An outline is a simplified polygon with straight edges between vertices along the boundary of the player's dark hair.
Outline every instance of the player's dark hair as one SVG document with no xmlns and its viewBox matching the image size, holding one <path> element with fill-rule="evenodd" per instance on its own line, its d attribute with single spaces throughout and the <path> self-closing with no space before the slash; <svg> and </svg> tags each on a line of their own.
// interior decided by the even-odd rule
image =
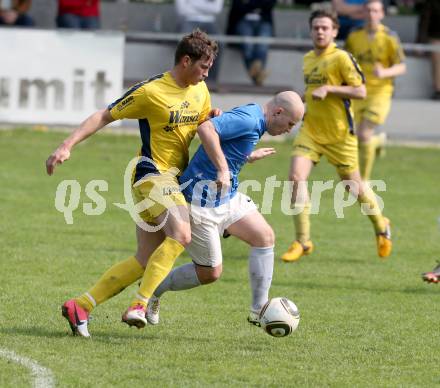
<svg viewBox="0 0 440 388">
<path fill-rule="evenodd" d="M 209 36 L 204 32 L 197 28 L 187 35 L 182 38 L 178 44 L 176 49 L 175 56 L 175 64 L 178 64 L 182 58 L 186 55 L 190 57 L 192 61 L 197 61 L 203 57 L 215 59 L 217 55 L 218 51 L 218 46 L 217 42 L 209 38 Z"/>
<path fill-rule="evenodd" d="M 322 18 L 326 17 L 330 19 L 331 19 L 334 28 L 337 29 L 339 28 L 339 23 L 337 15 L 333 10 L 322 9 L 318 9 L 318 10 L 312 12 L 309 18 L 309 26 L 311 29 L 313 20 L 317 18 Z"/>
</svg>

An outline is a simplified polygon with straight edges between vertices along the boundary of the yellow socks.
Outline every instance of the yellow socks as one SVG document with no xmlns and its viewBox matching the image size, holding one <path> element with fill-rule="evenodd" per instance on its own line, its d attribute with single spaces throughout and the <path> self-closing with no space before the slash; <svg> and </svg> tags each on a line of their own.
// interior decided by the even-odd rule
<svg viewBox="0 0 440 388">
<path fill-rule="evenodd" d="M 74 299 L 78 303 L 78 305 L 86 310 L 90 313 L 96 305 L 96 303 L 89 293 L 85 293 L 80 296 Z"/>
<path fill-rule="evenodd" d="M 375 196 L 373 192 L 369 187 L 365 187 L 365 193 L 358 196 L 358 201 L 361 207 L 364 202 L 369 209 L 367 215 L 372 223 L 374 227 L 376 234 L 384 232 L 386 228 L 386 224 L 384 218 L 376 200 Z"/>
<path fill-rule="evenodd" d="M 171 270 L 177 257 L 183 252 L 184 248 L 179 242 L 169 237 L 166 237 L 162 244 L 153 252 L 148 261 L 136 298 L 132 303 L 131 306 L 139 304 L 146 305 L 146 304 L 153 293 L 160 284 L 166 277 Z"/>
<path fill-rule="evenodd" d="M 145 269 L 141 266 L 134 256 L 129 258 L 114 265 L 106 271 L 93 287 L 87 292 L 75 299 L 78 304 L 89 312 L 96 306 L 102 303 L 121 292 L 121 291 L 142 277 L 142 281 L 139 290 L 139 297 L 132 304 L 140 303 L 145 305 L 157 287 L 169 273 L 172 268 L 176 258 L 181 254 L 184 248 L 180 243 L 173 239 L 167 237 L 159 247 L 154 251 L 149 260 Z"/>
<path fill-rule="evenodd" d="M 370 180 L 372 170 L 376 155 L 377 141 L 374 135 L 368 143 L 359 143 L 359 161 L 360 173 L 363 180 L 366 181 Z"/>
<path fill-rule="evenodd" d="M 133 283 L 140 278 L 141 278 L 144 272 L 144 268 L 139 263 L 134 256 L 132 256 L 125 260 L 117 263 L 107 270 L 93 287 L 86 293 L 75 299 L 78 304 L 89 312 L 91 312 L 95 306 L 100 304 L 114 296 Z"/>
<path fill-rule="evenodd" d="M 295 226 L 296 234 L 296 239 L 302 244 L 304 244 L 310 240 L 310 213 L 311 207 L 310 200 L 303 205 L 297 204 L 294 205 L 294 209 L 298 209 L 298 212 L 303 206 L 303 210 L 300 213 L 293 216 Z"/>
</svg>

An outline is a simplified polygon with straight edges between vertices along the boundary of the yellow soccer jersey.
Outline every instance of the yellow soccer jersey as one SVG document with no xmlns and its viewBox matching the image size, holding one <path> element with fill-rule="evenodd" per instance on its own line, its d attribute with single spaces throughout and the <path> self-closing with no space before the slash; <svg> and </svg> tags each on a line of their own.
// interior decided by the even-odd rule
<svg viewBox="0 0 440 388">
<path fill-rule="evenodd" d="M 188 148 L 196 132 L 198 125 L 206 120 L 211 108 L 210 95 L 205 83 L 203 82 L 183 88 L 177 85 L 170 73 L 166 72 L 143 82 L 138 83 L 129 90 L 119 99 L 109 105 L 110 114 L 115 119 L 138 119 L 142 144 L 140 155 L 147 157 L 152 161 L 141 161 L 137 164 L 134 182 L 151 173 L 162 173 L 173 167 L 178 167 L 180 175 L 188 164 L 189 154 Z"/>
<path fill-rule="evenodd" d="M 379 91 L 379 92 L 392 94 L 393 90 L 393 79 L 390 78 L 382 79 L 377 78 L 373 73 L 375 64 L 379 63 L 386 68 L 404 61 L 404 54 L 397 34 L 385 26 L 381 24 L 375 34 L 370 36 L 365 28 L 358 29 L 349 34 L 345 46 L 348 51 L 352 53 L 361 66 L 366 78 L 367 93 Z"/>
<path fill-rule="evenodd" d="M 351 108 L 351 101 L 329 93 L 324 100 L 314 100 L 312 97 L 312 92 L 319 87 L 326 85 L 335 85 L 340 86 L 344 85 L 355 86 L 360 86 L 364 81 L 363 75 L 359 67 L 353 57 L 347 52 L 338 48 L 335 44 L 331 44 L 325 51 L 318 55 L 312 50 L 305 55 L 303 64 L 304 80 L 306 87 L 305 91 L 306 113 L 301 130 L 305 131 L 317 142 L 321 144 L 330 144 L 342 141 L 349 132 L 353 132 L 353 116 Z"/>
</svg>

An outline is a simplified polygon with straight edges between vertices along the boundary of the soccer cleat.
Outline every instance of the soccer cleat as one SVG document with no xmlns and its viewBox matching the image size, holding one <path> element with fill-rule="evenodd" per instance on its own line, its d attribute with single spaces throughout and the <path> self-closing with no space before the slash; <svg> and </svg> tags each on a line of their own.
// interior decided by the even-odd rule
<svg viewBox="0 0 440 388">
<path fill-rule="evenodd" d="M 384 217 L 384 218 L 386 225 L 385 231 L 376 235 L 377 245 L 377 250 L 379 257 L 384 258 L 386 258 L 391 254 L 392 248 L 390 221 L 388 218 Z"/>
<path fill-rule="evenodd" d="M 149 300 L 147 307 L 146 318 L 149 324 L 153 325 L 157 325 L 159 322 L 160 303 L 160 299 L 156 297 L 153 295 Z"/>
<path fill-rule="evenodd" d="M 430 283 L 439 283 L 440 281 L 440 261 L 435 268 L 432 271 L 428 272 L 422 274 L 422 279 L 427 282 Z"/>
<path fill-rule="evenodd" d="M 62 305 L 62 314 L 68 321 L 73 334 L 74 335 L 78 335 L 84 337 L 90 337 L 88 330 L 88 325 L 89 313 L 84 309 L 78 305 L 74 299 L 70 299 Z"/>
<path fill-rule="evenodd" d="M 298 260 L 304 255 L 308 255 L 312 253 L 314 248 L 313 244 L 311 240 L 303 244 L 296 240 L 291 245 L 288 249 L 281 257 L 281 259 L 285 262 L 294 262 Z"/>
<path fill-rule="evenodd" d="M 247 316 L 247 321 L 251 324 L 260 327 L 261 325 L 259 315 L 260 314 L 256 312 L 252 310 L 251 310 L 248 317 Z"/>
<path fill-rule="evenodd" d="M 146 313 L 146 306 L 140 303 L 133 306 L 130 306 L 122 316 L 121 320 L 125 323 L 130 326 L 135 326 L 139 329 L 145 327 L 148 323 L 145 317 Z"/>
</svg>

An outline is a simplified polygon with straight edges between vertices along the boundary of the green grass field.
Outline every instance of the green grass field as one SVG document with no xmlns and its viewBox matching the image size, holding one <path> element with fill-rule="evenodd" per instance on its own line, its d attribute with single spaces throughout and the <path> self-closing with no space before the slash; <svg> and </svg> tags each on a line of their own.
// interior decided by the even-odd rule
<svg viewBox="0 0 440 388">
<path fill-rule="evenodd" d="M 123 201 L 123 173 L 128 162 L 137 151 L 140 141 L 137 137 L 100 134 L 76 148 L 70 161 L 58 168 L 51 178 L 45 174 L 44 161 L 66 134 L 18 131 L 0 131 L 1 216 L 0 229 L 0 387 L 29 386 L 32 382 L 32 372 L 18 363 L 9 361 L 4 356 L 6 350 L 30 359 L 52 371 L 56 385 L 73 387 L 118 386 L 142 387 L 149 386 L 325 386 L 340 387 L 357 386 L 386 387 L 440 386 L 440 285 L 428 285 L 421 282 L 420 273 L 431 269 L 440 257 L 440 232 L 438 227 L 440 182 L 439 178 L 440 150 L 390 147 L 386 158 L 378 162 L 375 176 L 386 180 L 387 191 L 380 194 L 385 202 L 385 212 L 392 219 L 395 249 L 391 258 L 383 263 L 376 257 L 372 226 L 356 205 L 345 211 L 345 219 L 335 218 L 332 192 L 325 192 L 319 215 L 312 216 L 312 231 L 316 252 L 295 264 L 284 264 L 278 258 L 293 238 L 293 221 L 280 211 L 280 189 L 276 190 L 272 214 L 266 216 L 277 236 L 276 257 L 271 296 L 287 296 L 298 305 L 301 315 L 299 329 L 288 338 L 274 339 L 246 322 L 250 297 L 247 270 L 247 246 L 231 238 L 224 241 L 224 274 L 217 283 L 185 292 L 164 294 L 160 325 L 142 330 L 131 329 L 120 323 L 120 316 L 133 296 L 134 286 L 96 309 L 89 327 L 93 337 L 89 340 L 73 337 L 60 311 L 61 302 L 84 291 L 112 264 L 133 254 L 135 245 L 134 226 L 128 214 L 112 204 Z M 84 216 L 82 204 L 90 201 L 82 191 L 79 209 L 73 213 L 74 225 L 67 225 L 54 205 L 56 187 L 63 179 L 77 179 L 83 188 L 92 178 L 108 181 L 109 191 L 101 193 L 107 203 L 106 211 L 100 216 Z M 275 143 L 278 155 L 243 169 L 242 179 L 256 179 L 262 182 L 267 176 L 276 175 L 280 181 L 287 177 L 290 143 Z M 324 161 L 313 171 L 312 180 L 336 179 L 334 169 Z M 261 192 L 252 194 L 257 203 L 261 202 Z M 177 263 L 188 261 L 184 255 Z"/>
</svg>

